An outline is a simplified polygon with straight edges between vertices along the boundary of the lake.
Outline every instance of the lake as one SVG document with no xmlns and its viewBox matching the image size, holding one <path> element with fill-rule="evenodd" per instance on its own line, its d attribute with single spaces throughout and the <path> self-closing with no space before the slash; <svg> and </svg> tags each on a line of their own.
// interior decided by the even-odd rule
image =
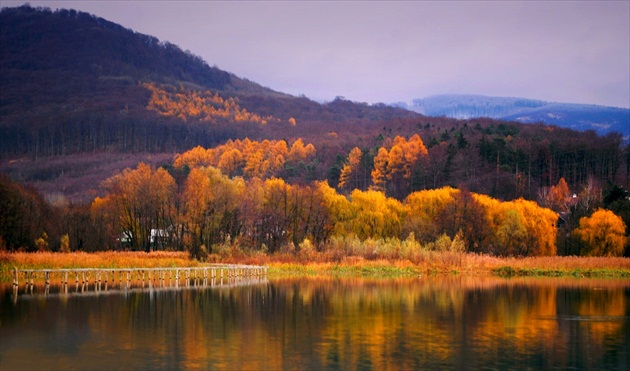
<svg viewBox="0 0 630 371">
<path fill-rule="evenodd" d="M 252 369 L 257 370 L 308 369 L 577 369 L 627 370 L 630 366 L 630 282 L 622 280 L 559 278 L 511 278 L 441 276 L 397 279 L 262 279 L 224 284 L 199 283 L 179 286 L 112 287 L 78 286 L 20 286 L 16 296 L 10 285 L 3 285 L 0 310 L 0 369 Z"/>
</svg>

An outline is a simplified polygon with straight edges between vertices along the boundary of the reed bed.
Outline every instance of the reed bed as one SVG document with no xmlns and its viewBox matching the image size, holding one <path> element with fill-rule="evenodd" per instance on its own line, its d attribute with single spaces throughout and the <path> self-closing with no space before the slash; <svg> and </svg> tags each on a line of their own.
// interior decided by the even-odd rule
<svg viewBox="0 0 630 371">
<path fill-rule="evenodd" d="M 159 251 L 150 253 L 140 252 L 96 252 L 92 253 L 82 252 L 65 253 L 45 252 L 26 253 L 22 252 L 0 252 L 0 271 L 4 280 L 11 276 L 11 272 L 14 267 L 22 269 L 46 269 L 95 268 L 124 268 L 131 267 L 138 268 L 181 267 L 192 267 L 201 265 L 198 261 L 189 259 L 188 254 L 184 252 L 173 252 Z"/>
<path fill-rule="evenodd" d="M 330 249 L 321 253 L 307 247 L 299 251 L 284 251 L 274 254 L 238 249 L 233 246 L 215 250 L 207 263 L 265 265 L 269 266 L 269 275 L 278 277 L 301 276 L 378 277 L 407 277 L 437 274 L 473 275 L 528 276 L 603 277 L 630 278 L 630 259 L 609 257 L 543 257 L 505 258 L 457 251 L 420 249 L 405 257 L 391 253 L 384 256 L 372 252 L 366 255 L 341 256 L 339 251 Z M 9 280 L 14 266 L 21 269 L 68 268 L 122 268 L 193 267 L 207 264 L 189 258 L 186 252 L 137 252 L 56 253 L 48 252 L 26 253 L 0 252 L 0 267 L 3 281 Z"/>
</svg>

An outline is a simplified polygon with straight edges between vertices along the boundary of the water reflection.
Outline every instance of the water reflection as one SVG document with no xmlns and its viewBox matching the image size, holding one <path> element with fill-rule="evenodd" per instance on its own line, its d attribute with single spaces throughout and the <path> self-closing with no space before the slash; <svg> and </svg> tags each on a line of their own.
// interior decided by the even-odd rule
<svg viewBox="0 0 630 371">
<path fill-rule="evenodd" d="M 0 313 L 0 369 L 116 368 L 121 369 L 174 368 L 249 369 L 430 369 L 527 368 L 628 369 L 630 353 L 630 282 L 614 280 L 556 279 L 505 279 L 470 277 L 431 277 L 393 280 L 327 279 L 274 280 L 238 286 L 202 285 L 185 287 L 143 288 L 87 292 L 68 295 L 52 287 L 47 295 L 20 293 L 16 301 L 10 286 L 4 291 Z"/>
</svg>

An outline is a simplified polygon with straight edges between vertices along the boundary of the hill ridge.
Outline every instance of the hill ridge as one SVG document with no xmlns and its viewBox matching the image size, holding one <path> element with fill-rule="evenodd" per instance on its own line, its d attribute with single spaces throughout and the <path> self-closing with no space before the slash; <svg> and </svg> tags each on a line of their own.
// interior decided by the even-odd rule
<svg viewBox="0 0 630 371">
<path fill-rule="evenodd" d="M 460 119 L 483 117 L 526 123 L 541 122 L 582 131 L 587 130 L 593 130 L 601 134 L 605 134 L 616 131 L 625 136 L 626 140 L 630 140 L 630 109 L 590 104 L 565 103 L 515 97 L 501 97 L 472 94 L 441 94 L 413 100 L 409 103 L 401 102 L 394 105 L 404 108 L 429 116 L 445 116 Z"/>
</svg>

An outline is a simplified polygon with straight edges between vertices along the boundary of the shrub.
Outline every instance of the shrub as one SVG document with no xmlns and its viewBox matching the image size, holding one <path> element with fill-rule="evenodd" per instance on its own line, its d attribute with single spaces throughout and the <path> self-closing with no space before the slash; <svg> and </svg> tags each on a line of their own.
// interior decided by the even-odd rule
<svg viewBox="0 0 630 371">
<path fill-rule="evenodd" d="M 65 234 L 61 236 L 60 241 L 60 252 L 67 253 L 71 252 L 70 251 L 70 244 L 69 235 L 67 234 Z"/>
</svg>

